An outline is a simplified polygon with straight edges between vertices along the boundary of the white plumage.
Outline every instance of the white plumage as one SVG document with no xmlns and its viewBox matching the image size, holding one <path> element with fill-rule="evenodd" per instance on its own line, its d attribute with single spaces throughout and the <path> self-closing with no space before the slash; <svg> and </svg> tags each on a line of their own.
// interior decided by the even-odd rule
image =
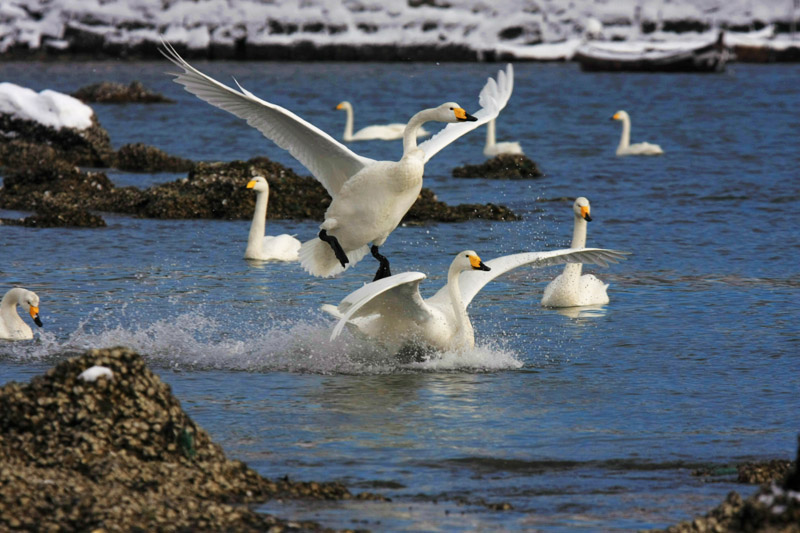
<svg viewBox="0 0 800 533">
<path fill-rule="evenodd" d="M 244 259 L 287 261 L 299 261 L 298 253 L 301 245 L 300 241 L 288 234 L 283 234 L 276 236 L 264 236 L 269 192 L 269 186 L 267 180 L 261 176 L 257 176 L 248 182 L 247 188 L 255 190 L 257 196 L 253 219 L 251 225 Z"/>
<path fill-rule="evenodd" d="M 664 153 L 659 145 L 643 142 L 634 144 L 630 144 L 630 136 L 631 122 L 628 113 L 623 110 L 619 110 L 612 116 L 612 120 L 617 120 L 621 121 L 623 126 L 619 145 L 616 151 L 616 156 L 633 155 L 660 155 Z"/>
<path fill-rule="evenodd" d="M 104 366 L 95 365 L 85 370 L 80 374 L 79 373 L 78 379 L 88 382 L 95 382 L 98 378 L 103 377 L 110 379 L 114 378 L 113 377 L 113 373 L 111 369 Z"/>
<path fill-rule="evenodd" d="M 33 338 L 33 330 L 22 320 L 17 311 L 17 305 L 21 306 L 31 317 L 36 325 L 41 327 L 42 323 L 39 317 L 39 298 L 37 294 L 26 289 L 17 287 L 7 291 L 0 302 L 0 339 L 5 340 L 27 340 Z"/>
<path fill-rule="evenodd" d="M 495 127 L 495 118 L 487 123 L 487 128 L 486 141 L 483 152 L 486 157 L 494 157 L 501 154 L 524 155 L 523 151 L 519 143 L 515 141 L 511 142 L 496 142 Z"/>
<path fill-rule="evenodd" d="M 346 122 L 343 134 L 343 140 L 346 142 L 372 140 L 394 140 L 402 138 L 407 124 L 399 123 L 394 123 L 382 125 L 373 125 L 365 127 L 354 133 L 353 134 L 354 122 L 354 110 L 352 104 L 347 101 L 342 101 L 336 107 L 337 110 L 346 110 Z M 429 135 L 430 133 L 420 126 L 416 133 L 417 137 Z"/>
</svg>

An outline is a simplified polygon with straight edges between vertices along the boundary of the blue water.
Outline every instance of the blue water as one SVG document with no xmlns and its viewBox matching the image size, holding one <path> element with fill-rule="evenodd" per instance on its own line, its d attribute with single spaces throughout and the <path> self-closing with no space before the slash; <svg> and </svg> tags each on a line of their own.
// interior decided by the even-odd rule
<svg viewBox="0 0 800 533">
<path fill-rule="evenodd" d="M 517 64 L 514 96 L 498 122 L 498 140 L 517 140 L 548 176 L 536 181 L 498 182 L 450 178 L 452 167 L 482 161 L 483 130 L 475 131 L 444 150 L 427 165 L 425 181 L 446 203 L 504 203 L 525 218 L 520 223 L 477 222 L 399 227 L 383 247 L 395 272 L 418 270 L 429 275 L 423 286 L 428 296 L 441 286 L 454 253 L 474 248 L 484 260 L 505 254 L 568 246 L 572 229 L 571 203 L 536 200 L 584 195 L 593 202 L 588 244 L 631 251 L 631 260 L 608 268 L 585 267 L 610 284 L 610 305 L 571 313 L 540 308 L 541 291 L 560 269 L 519 269 L 489 284 L 469 306 L 478 346 L 469 354 L 445 354 L 427 363 L 403 366 L 370 344 L 347 335 L 329 343 L 332 321 L 317 309 L 324 303 L 335 303 L 373 277 L 375 265 L 369 258 L 337 279 L 312 279 L 295 264 L 250 263 L 242 259 L 249 221 L 158 221 L 104 214 L 109 227 L 94 230 L 0 227 L 0 289 L 20 284 L 39 293 L 44 325 L 33 342 L 0 343 L 0 382 L 27 380 L 72 353 L 88 348 L 124 344 L 143 352 L 192 416 L 231 454 L 269 477 L 343 481 L 354 491 L 380 492 L 391 502 L 269 502 L 260 509 L 289 518 L 314 519 L 333 527 L 359 527 L 382 531 L 517 531 L 630 530 L 664 526 L 706 511 L 733 489 L 749 495 L 755 488 L 690 475 L 698 465 L 793 457 L 800 425 L 800 327 L 798 321 L 800 242 L 796 228 L 800 194 L 797 106 L 800 101 L 800 65 L 732 65 L 726 74 L 710 76 L 586 74 L 573 65 Z M 403 121 L 419 109 L 452 99 L 475 111 L 480 87 L 500 66 L 483 64 L 196 63 L 197 67 L 220 80 L 235 78 L 258 96 L 287 107 L 339 138 L 345 115 L 332 109 L 342 99 L 354 102 L 356 126 Z M 115 146 L 141 141 L 194 160 L 233 160 L 265 155 L 306 174 L 305 169 L 241 121 L 196 99 L 169 80 L 167 62 L 0 63 L 0 79 L 37 89 L 68 91 L 103 80 L 142 83 L 177 100 L 177 105 L 94 105 Z M 619 108 L 632 114 L 632 140 L 659 143 L 667 154 L 652 158 L 615 158 L 620 125 L 608 119 Z M 269 233 L 293 233 L 303 240 L 315 235 L 318 221 L 269 221 Z M 398 158 L 400 142 L 354 143 L 356 152 L 375 158 Z M 111 172 L 116 184 L 144 186 L 178 177 Z M 499 512 L 488 507 L 505 501 L 514 509 Z"/>
</svg>

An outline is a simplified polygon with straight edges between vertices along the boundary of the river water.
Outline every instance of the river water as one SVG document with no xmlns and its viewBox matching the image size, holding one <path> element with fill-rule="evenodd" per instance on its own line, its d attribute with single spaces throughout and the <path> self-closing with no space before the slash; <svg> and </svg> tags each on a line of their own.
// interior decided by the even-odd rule
<svg viewBox="0 0 800 533">
<path fill-rule="evenodd" d="M 799 140 L 800 65 L 733 65 L 721 75 L 589 74 L 572 65 L 516 64 L 515 92 L 497 124 L 498 141 L 518 141 L 547 174 L 543 179 L 520 181 L 459 180 L 449 176 L 454 166 L 482 162 L 483 129 L 471 133 L 438 154 L 426 167 L 425 184 L 447 203 L 501 203 L 523 216 L 522 222 L 436 223 L 398 228 L 381 249 L 392 261 L 393 272 L 420 271 L 428 275 L 421 288 L 430 296 L 442 285 L 454 253 L 473 248 L 485 260 L 505 254 L 568 247 L 572 229 L 571 201 L 543 201 L 585 195 L 593 204 L 587 245 L 632 251 L 630 260 L 608 268 L 584 267 L 609 283 L 610 304 L 596 309 L 557 311 L 539 306 L 543 288 L 561 269 L 518 269 L 489 284 L 469 306 L 478 344 L 471 353 L 444 353 L 425 363 L 401 364 L 369 343 L 346 334 L 329 343 L 333 321 L 318 310 L 321 303 L 335 303 L 373 277 L 375 265 L 370 258 L 335 279 L 312 279 L 295 264 L 248 262 L 242 259 L 250 221 L 148 220 L 105 214 L 107 229 L 40 229 L 0 226 L 0 290 L 19 284 L 40 294 L 43 327 L 32 342 L 0 343 L 0 383 L 30 379 L 66 356 L 89 347 L 128 345 L 140 351 L 180 398 L 185 409 L 233 457 L 244 460 L 265 476 L 346 483 L 353 491 L 382 492 L 391 502 L 270 502 L 260 508 L 287 518 L 314 519 L 333 527 L 359 527 L 382 531 L 518 531 L 631 530 L 664 526 L 706 511 L 733 489 L 749 495 L 754 488 L 733 483 L 731 476 L 693 477 L 695 467 L 794 456 L 800 422 L 800 330 L 797 307 L 800 246 L 795 220 L 800 208 Z M 345 117 L 332 108 L 345 98 L 354 103 L 356 126 L 404 121 L 419 109 L 453 99 L 473 112 L 483 83 L 499 64 L 198 63 L 199 69 L 227 83 L 233 77 L 258 96 L 288 108 L 339 138 Z M 226 161 L 265 155 L 308 175 L 304 168 L 243 122 L 187 94 L 164 73 L 174 69 L 166 62 L 0 63 L 0 79 L 33 88 L 70 92 L 94 82 L 135 80 L 178 101 L 173 105 L 93 105 L 114 146 L 140 141 L 187 158 Z M 608 119 L 620 108 L 632 115 L 632 140 L 660 143 L 665 156 L 615 158 L 621 125 Z M 291 233 L 304 240 L 316 235 L 318 221 L 268 221 L 268 234 Z M 352 144 L 357 153 L 380 159 L 398 159 L 402 143 L 374 141 Z M 110 172 L 115 184 L 141 186 L 176 179 L 177 175 Z M 0 217 L 25 214 L 0 210 Z"/>
</svg>

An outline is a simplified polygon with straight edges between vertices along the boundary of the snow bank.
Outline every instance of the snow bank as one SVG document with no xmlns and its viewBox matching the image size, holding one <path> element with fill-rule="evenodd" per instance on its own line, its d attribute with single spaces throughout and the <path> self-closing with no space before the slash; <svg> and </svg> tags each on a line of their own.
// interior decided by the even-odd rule
<svg viewBox="0 0 800 533">
<path fill-rule="evenodd" d="M 88 128 L 92 125 L 93 110 L 72 96 L 50 90 L 44 90 L 38 93 L 30 89 L 7 82 L 2 82 L 0 86 L 0 113 L 6 113 L 18 118 L 37 122 L 44 125 L 58 129 L 66 127 L 81 130 Z"/>
</svg>

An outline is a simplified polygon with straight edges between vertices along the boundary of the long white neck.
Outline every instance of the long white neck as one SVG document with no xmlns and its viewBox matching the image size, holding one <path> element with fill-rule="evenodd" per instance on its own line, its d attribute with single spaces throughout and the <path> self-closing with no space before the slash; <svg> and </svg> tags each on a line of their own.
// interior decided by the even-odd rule
<svg viewBox="0 0 800 533">
<path fill-rule="evenodd" d="M 453 310 L 456 323 L 456 330 L 455 337 L 460 338 L 458 343 L 460 348 L 470 348 L 474 347 L 474 331 L 461 295 L 460 288 L 460 280 L 461 270 L 451 264 L 448 274 L 448 290 Z"/>
<path fill-rule="evenodd" d="M 436 113 L 436 109 L 431 108 L 420 111 L 413 116 L 411 118 L 407 124 L 403 136 L 403 155 L 405 156 L 413 151 L 417 148 L 417 130 L 426 122 L 434 120 Z"/>
<path fill-rule="evenodd" d="M 353 124 L 354 120 L 352 107 L 348 105 L 349 106 L 344 106 L 346 113 L 346 122 L 343 137 L 344 140 L 347 141 L 351 140 L 353 135 Z"/>
<path fill-rule="evenodd" d="M 574 225 L 573 236 L 571 244 L 571 248 L 584 248 L 586 244 L 587 232 L 587 221 L 576 215 Z M 580 277 L 582 270 L 582 263 L 569 263 L 565 265 L 564 273 L 570 275 Z"/>
<path fill-rule="evenodd" d="M 18 288 L 14 288 L 6 293 L 0 302 L 0 323 L 1 321 L 0 330 L 5 329 L 7 333 L 15 332 L 20 330 L 25 331 L 31 331 L 31 328 L 25 324 L 18 314 L 16 308 L 22 295 L 22 291 Z"/>
<path fill-rule="evenodd" d="M 495 120 L 491 120 L 487 123 L 486 142 L 486 148 L 493 147 L 496 145 L 495 122 Z"/>
<path fill-rule="evenodd" d="M 260 253 L 262 251 L 265 232 L 265 223 L 267 210 L 269 190 L 257 192 L 255 209 L 253 218 L 250 229 L 246 254 L 247 255 L 251 252 L 256 252 Z"/>
<path fill-rule="evenodd" d="M 630 144 L 630 131 L 631 127 L 630 120 L 628 116 L 622 116 L 622 132 L 619 145 L 617 150 L 628 148 Z"/>
</svg>

